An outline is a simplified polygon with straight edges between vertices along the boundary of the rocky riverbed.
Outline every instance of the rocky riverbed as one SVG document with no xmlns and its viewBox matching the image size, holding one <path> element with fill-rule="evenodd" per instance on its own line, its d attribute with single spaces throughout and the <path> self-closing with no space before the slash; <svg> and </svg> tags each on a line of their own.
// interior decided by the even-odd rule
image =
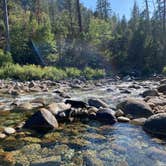
<svg viewBox="0 0 166 166">
<path fill-rule="evenodd" d="M 45 166 L 45 165 L 80 166 L 150 166 L 148 165 L 161 166 L 166 165 L 166 96 L 166 79 L 155 79 L 139 81 L 130 80 L 122 80 L 106 79 L 95 81 L 88 81 L 75 79 L 70 81 L 62 81 L 58 82 L 46 81 L 38 81 L 24 82 L 8 81 L 0 80 L 0 165 L 20 165 Z"/>
</svg>

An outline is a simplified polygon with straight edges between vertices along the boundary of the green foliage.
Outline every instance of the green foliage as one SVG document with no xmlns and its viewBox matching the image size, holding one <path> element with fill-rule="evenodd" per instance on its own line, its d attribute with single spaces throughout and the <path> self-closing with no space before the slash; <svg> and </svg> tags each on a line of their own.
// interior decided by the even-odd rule
<svg viewBox="0 0 166 166">
<path fill-rule="evenodd" d="M 106 74 L 105 71 L 106 70 L 98 69 L 93 69 L 88 67 L 84 69 L 83 74 L 87 79 L 95 79 L 104 78 Z"/>
<path fill-rule="evenodd" d="M 7 63 L 12 63 L 12 61 L 13 61 L 10 53 L 4 53 L 4 51 L 0 49 L 0 67 L 6 64 Z"/>
<path fill-rule="evenodd" d="M 9 63 L 0 68 L 0 79 L 4 79 L 8 78 L 22 80 L 20 81 L 35 80 L 43 80 L 41 79 L 48 80 L 59 80 L 67 78 L 79 78 L 80 76 L 84 76 L 88 79 L 96 79 L 103 78 L 105 75 L 105 71 L 100 69 L 101 70 L 96 70 L 89 68 L 84 68 L 86 69 L 82 72 L 76 68 L 67 68 L 63 70 L 55 67 L 45 67 L 43 68 L 39 66 L 33 65 L 27 65 L 21 66 L 18 64 L 13 64 Z"/>
<path fill-rule="evenodd" d="M 71 68 L 73 67 L 69 68 L 66 68 L 65 70 L 68 77 L 71 78 L 69 77 L 74 78 L 79 77 L 81 75 L 81 71 L 79 69 L 75 68 Z"/>
<path fill-rule="evenodd" d="M 36 1 L 32 0 L 26 1 L 18 0 L 8 2 L 9 13 L 10 33 L 11 54 L 15 63 L 19 63 L 19 65 L 6 65 L 4 69 L 0 69 L 2 78 L 10 77 L 23 80 L 36 79 L 50 79 L 54 80 L 69 77 L 75 78 L 82 75 L 89 79 L 103 77 L 106 73 L 102 70 L 96 70 L 99 68 L 104 68 L 108 70 L 113 69 L 118 72 L 127 74 L 128 71 L 137 71 L 143 74 L 160 73 L 166 64 L 166 56 L 165 58 L 166 47 L 165 32 L 162 25 L 164 21 L 162 18 L 158 20 L 158 13 L 162 13 L 156 9 L 153 16 L 147 19 L 147 12 L 141 12 L 136 2 L 134 4 L 130 19 L 128 20 L 123 16 L 121 20 L 115 13 L 112 17 L 110 14 L 110 9 L 111 7 L 109 1 L 97 0 L 97 6 L 95 12 L 86 8 L 86 7 L 80 3 L 83 29 L 81 34 L 79 33 L 78 16 L 75 0 L 64 0 L 52 1 L 40 0 Z M 40 67 L 27 65 L 25 64 L 38 64 L 38 63 L 34 55 L 34 50 L 31 48 L 30 39 L 32 39 L 47 64 L 48 65 L 57 66 L 65 69 L 63 70 L 53 67 L 40 68 Z M 0 11 L 0 48 L 5 49 L 5 27 L 3 17 L 3 10 Z M 5 54 L 0 49 L 0 66 L 1 66 L 12 61 L 10 54 Z M 2 3 L 0 1 L 0 7 L 3 9 Z M 20 65 L 26 65 L 22 67 Z M 82 68 L 83 72 L 80 71 Z"/>
<path fill-rule="evenodd" d="M 102 44 L 102 42 L 109 40 L 111 40 L 112 37 L 111 24 L 108 22 L 107 21 L 96 18 L 91 18 L 89 28 L 89 34 L 91 42 L 96 45 L 101 44 Z"/>
<path fill-rule="evenodd" d="M 39 80 L 44 79 L 57 80 L 62 79 L 66 77 L 66 75 L 64 71 L 56 68 L 54 67 L 49 67 L 41 68 L 40 66 L 30 65 L 21 66 L 17 64 L 8 64 L 1 68 L 0 69 L 0 78 L 5 78 L 18 79 L 23 81 L 26 80 Z"/>
<path fill-rule="evenodd" d="M 166 75 L 166 65 L 163 69 L 163 74 Z"/>
</svg>

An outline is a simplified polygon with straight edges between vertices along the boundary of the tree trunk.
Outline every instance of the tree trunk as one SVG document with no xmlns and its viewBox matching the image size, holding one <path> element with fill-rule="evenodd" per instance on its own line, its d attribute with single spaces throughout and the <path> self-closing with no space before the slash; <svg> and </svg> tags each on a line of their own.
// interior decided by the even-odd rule
<svg viewBox="0 0 166 166">
<path fill-rule="evenodd" d="M 9 52 L 10 52 L 10 40 L 9 25 L 8 13 L 7 0 L 3 0 L 3 4 L 4 16 L 5 27 L 6 33 L 5 32 L 6 40 L 6 51 Z"/>
<path fill-rule="evenodd" d="M 146 8 L 146 18 L 149 22 L 150 19 L 149 12 L 149 7 L 148 0 L 145 0 Z"/>
<path fill-rule="evenodd" d="M 70 36 L 73 37 L 73 24 L 72 11 L 72 5 L 71 0 L 68 0 L 67 2 L 67 6 L 69 14 L 70 24 Z"/>
<path fill-rule="evenodd" d="M 164 0 L 163 4 L 164 2 L 163 6 L 164 4 L 163 8 L 164 7 L 163 11 L 164 9 L 163 14 L 163 30 L 165 34 L 166 30 L 166 0 Z"/>
<path fill-rule="evenodd" d="M 148 35 L 149 34 L 151 30 L 150 21 L 149 7 L 149 3 L 148 0 L 145 0 L 146 10 L 146 16 L 147 30 Z"/>
<path fill-rule="evenodd" d="M 41 10 L 40 1 L 41 0 L 36 0 L 36 10 L 35 8 L 36 12 L 35 10 L 36 18 L 39 25 L 41 22 L 41 13 L 40 8 Z"/>
<path fill-rule="evenodd" d="M 80 0 L 76 0 L 77 4 L 76 6 L 77 8 L 78 19 L 79 31 L 81 33 L 83 29 L 82 26 L 82 20 L 81 13 L 80 4 Z"/>
</svg>

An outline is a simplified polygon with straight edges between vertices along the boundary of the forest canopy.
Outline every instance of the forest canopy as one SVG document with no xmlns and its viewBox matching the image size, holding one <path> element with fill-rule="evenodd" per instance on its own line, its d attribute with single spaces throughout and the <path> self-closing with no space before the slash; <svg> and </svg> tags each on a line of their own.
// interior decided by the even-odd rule
<svg viewBox="0 0 166 166">
<path fill-rule="evenodd" d="M 1 67 L 5 64 L 13 63 L 21 65 L 33 64 L 40 65 L 53 66 L 65 70 L 65 68 L 73 68 L 80 71 L 86 71 L 86 69 L 99 70 L 105 70 L 107 74 L 113 72 L 125 75 L 134 72 L 140 75 L 146 75 L 156 73 L 161 73 L 166 65 L 166 58 L 165 54 L 166 50 L 166 9 L 165 0 L 156 1 L 152 12 L 149 8 L 150 2 L 146 0 L 141 0 L 144 4 L 144 8 L 140 9 L 137 3 L 135 2 L 132 10 L 130 19 L 126 19 L 126 17 L 119 18 L 115 11 L 111 11 L 111 0 L 97 0 L 96 9 L 95 11 L 87 8 L 78 0 L 18 0 L 14 1 L 10 0 L 4 0 L 0 2 L 1 11 L 0 9 L 0 51 Z M 36 52 L 41 57 L 36 58 Z M 42 61 L 42 64 L 38 61 Z"/>
</svg>

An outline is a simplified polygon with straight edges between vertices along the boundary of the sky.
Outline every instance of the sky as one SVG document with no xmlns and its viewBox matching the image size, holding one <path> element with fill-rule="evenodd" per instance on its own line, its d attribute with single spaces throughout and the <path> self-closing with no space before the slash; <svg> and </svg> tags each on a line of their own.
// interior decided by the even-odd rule
<svg viewBox="0 0 166 166">
<path fill-rule="evenodd" d="M 131 12 L 134 2 L 134 0 L 110 0 L 112 11 L 113 9 L 113 12 L 117 13 L 121 18 L 125 13 L 126 18 L 130 18 L 131 14 Z M 82 3 L 89 8 L 93 9 L 94 10 L 96 6 L 96 0 L 81 0 Z M 140 8 L 140 9 L 144 8 L 144 5 L 143 0 L 136 0 Z"/>
</svg>

